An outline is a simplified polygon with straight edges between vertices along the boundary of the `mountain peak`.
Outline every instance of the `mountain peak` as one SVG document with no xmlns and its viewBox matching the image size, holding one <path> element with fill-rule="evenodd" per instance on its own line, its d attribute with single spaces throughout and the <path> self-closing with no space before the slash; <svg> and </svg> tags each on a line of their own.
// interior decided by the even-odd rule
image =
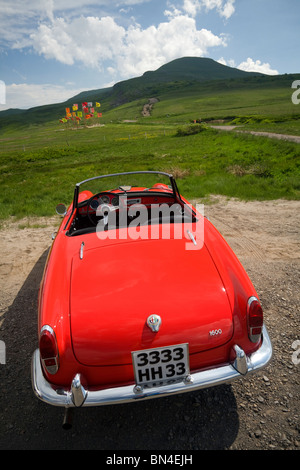
<svg viewBox="0 0 300 470">
<path fill-rule="evenodd" d="M 174 80 L 194 80 L 198 81 L 233 78 L 239 78 L 256 75 L 263 75 L 255 72 L 247 72 L 234 68 L 223 65 L 210 58 L 196 57 L 182 57 L 174 60 L 162 66 L 155 71 L 144 73 L 143 77 L 148 78 L 151 76 L 157 80 L 169 81 L 172 75 Z"/>
</svg>

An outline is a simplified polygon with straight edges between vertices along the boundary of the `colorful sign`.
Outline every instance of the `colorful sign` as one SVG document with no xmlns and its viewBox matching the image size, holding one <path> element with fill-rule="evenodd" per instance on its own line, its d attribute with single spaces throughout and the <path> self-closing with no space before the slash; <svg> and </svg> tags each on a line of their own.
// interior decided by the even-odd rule
<svg viewBox="0 0 300 470">
<path fill-rule="evenodd" d="M 101 103 L 96 101 L 94 107 L 92 102 L 82 102 L 81 105 L 82 109 L 83 110 L 79 111 L 79 105 L 76 103 L 69 107 L 65 107 L 65 116 L 58 121 L 64 124 L 69 122 L 70 120 L 74 121 L 78 125 L 80 121 L 81 121 L 83 117 L 87 120 L 93 120 L 97 123 L 99 118 L 102 118 L 102 113 L 98 113 L 98 109 L 95 113 L 95 108 L 101 108 Z"/>
</svg>

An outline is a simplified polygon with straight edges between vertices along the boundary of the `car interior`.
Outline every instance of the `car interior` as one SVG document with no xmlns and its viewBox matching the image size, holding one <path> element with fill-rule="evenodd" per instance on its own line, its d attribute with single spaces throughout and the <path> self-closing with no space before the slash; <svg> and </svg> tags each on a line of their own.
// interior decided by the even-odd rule
<svg viewBox="0 0 300 470">
<path fill-rule="evenodd" d="M 68 236 L 75 236 L 98 231 L 105 231 L 124 227 L 170 223 L 196 222 L 196 218 L 190 208 L 182 200 L 178 201 L 171 190 L 161 185 L 156 185 L 156 187 L 141 190 L 127 187 L 125 188 L 121 187 L 115 190 L 109 191 L 103 191 L 97 194 L 93 194 L 90 198 L 79 203 L 68 232 Z"/>
</svg>

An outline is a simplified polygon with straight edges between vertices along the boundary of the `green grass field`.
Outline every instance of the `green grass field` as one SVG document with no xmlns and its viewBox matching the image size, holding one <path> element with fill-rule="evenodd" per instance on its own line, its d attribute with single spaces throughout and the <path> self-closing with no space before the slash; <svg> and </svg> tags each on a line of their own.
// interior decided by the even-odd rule
<svg viewBox="0 0 300 470">
<path fill-rule="evenodd" d="M 55 214 L 55 207 L 58 202 L 70 203 L 75 183 L 98 174 L 137 170 L 158 170 L 172 172 L 178 181 L 178 185 L 184 195 L 190 199 L 205 198 L 211 194 L 218 194 L 245 200 L 300 199 L 300 144 L 232 132 L 219 132 L 206 126 L 199 126 L 191 130 L 191 123 L 195 118 L 206 121 L 218 119 L 241 126 L 243 130 L 257 130 L 300 135 L 300 107 L 292 104 L 290 87 L 259 88 L 259 83 L 254 81 L 252 87 L 225 87 L 220 83 L 209 88 L 195 84 L 183 93 L 180 85 L 174 85 L 159 96 L 159 102 L 155 104 L 150 117 L 142 118 L 141 111 L 146 99 L 140 99 L 103 112 L 102 126 L 76 129 L 60 124 L 57 120 L 41 124 L 26 122 L 15 122 L 11 119 L 0 128 L 0 219 L 4 220 L 12 216 L 18 218 L 29 216 L 49 216 Z"/>
<path fill-rule="evenodd" d="M 178 137 L 178 127 L 132 124 L 111 124 L 101 127 L 88 129 L 59 131 L 53 127 L 30 130 L 26 133 L 20 132 L 19 138 L 12 136 L 1 149 L 0 160 L 1 177 L 0 218 L 32 216 L 48 216 L 53 214 L 57 202 L 71 202 L 75 183 L 87 178 L 100 174 L 137 170 L 156 170 L 172 172 L 177 178 L 179 187 L 184 195 L 189 198 L 204 198 L 211 194 L 221 194 L 246 200 L 257 199 L 261 200 L 282 198 L 300 199 L 300 148 L 298 144 L 247 135 L 219 132 L 212 129 L 206 129 L 194 135 L 184 135 L 189 126 L 182 126 L 182 135 Z"/>
</svg>

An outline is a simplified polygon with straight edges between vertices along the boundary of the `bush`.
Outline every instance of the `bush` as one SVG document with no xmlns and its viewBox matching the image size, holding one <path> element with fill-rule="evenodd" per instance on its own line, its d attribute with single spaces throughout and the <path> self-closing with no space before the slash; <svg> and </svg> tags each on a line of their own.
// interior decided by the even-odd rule
<svg viewBox="0 0 300 470">
<path fill-rule="evenodd" d="M 187 127 L 177 129 L 177 131 L 175 135 L 177 137 L 188 136 L 198 134 L 204 131 L 208 130 L 208 128 L 206 125 L 202 124 L 191 124 L 193 125 L 185 126 Z"/>
</svg>

